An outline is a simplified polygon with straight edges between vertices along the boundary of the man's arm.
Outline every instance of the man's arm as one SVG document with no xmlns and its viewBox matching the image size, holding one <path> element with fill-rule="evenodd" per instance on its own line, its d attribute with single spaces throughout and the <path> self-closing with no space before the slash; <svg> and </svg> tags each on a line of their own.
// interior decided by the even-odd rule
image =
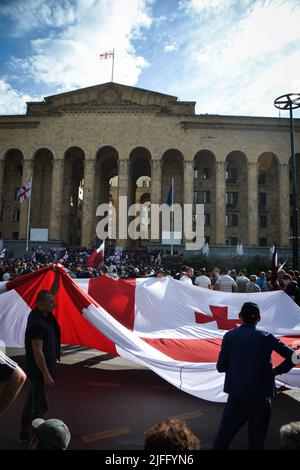
<svg viewBox="0 0 300 470">
<path fill-rule="evenodd" d="M 55 297 L 56 294 L 59 288 L 60 282 L 60 275 L 55 265 L 54 266 L 53 264 L 52 269 L 55 273 L 55 279 L 50 290 L 54 297 Z"/>
<path fill-rule="evenodd" d="M 274 368 L 273 367 L 273 372 L 274 376 L 289 372 L 294 366 L 295 364 L 293 363 L 291 358 L 294 352 L 294 350 L 286 345 L 276 337 L 273 337 L 273 350 L 286 359 L 280 364 Z"/>
<path fill-rule="evenodd" d="M 49 388 L 54 386 L 56 384 L 55 383 L 48 369 L 43 351 L 43 340 L 38 339 L 34 339 L 33 341 L 32 339 L 32 348 L 35 361 L 44 379 L 45 385 L 47 385 Z"/>
<path fill-rule="evenodd" d="M 26 380 L 26 375 L 21 368 L 17 366 L 12 373 L 6 382 L 4 387 L 0 395 L 0 415 L 2 414 L 3 410 L 9 406 L 13 402 L 17 396 Z"/>
</svg>

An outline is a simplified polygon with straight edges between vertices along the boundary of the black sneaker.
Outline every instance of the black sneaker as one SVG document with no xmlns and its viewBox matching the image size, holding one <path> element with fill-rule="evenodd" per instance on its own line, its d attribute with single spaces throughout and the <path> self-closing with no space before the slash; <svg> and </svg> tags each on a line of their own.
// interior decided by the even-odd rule
<svg viewBox="0 0 300 470">
<path fill-rule="evenodd" d="M 30 442 L 31 438 L 30 439 L 30 434 L 27 432 L 21 432 L 18 439 L 18 443 L 25 444 Z"/>
</svg>

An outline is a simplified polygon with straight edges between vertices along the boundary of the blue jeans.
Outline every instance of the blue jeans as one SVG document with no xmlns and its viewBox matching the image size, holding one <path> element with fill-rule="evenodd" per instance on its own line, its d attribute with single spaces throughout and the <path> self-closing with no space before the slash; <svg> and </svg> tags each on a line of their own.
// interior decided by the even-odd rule
<svg viewBox="0 0 300 470">
<path fill-rule="evenodd" d="M 263 449 L 270 419 L 272 406 L 270 397 L 258 401 L 242 400 L 229 396 L 224 410 L 219 429 L 213 443 L 213 450 L 227 450 L 236 434 L 247 421 L 248 423 L 248 430 L 249 450 L 259 450 Z"/>
</svg>

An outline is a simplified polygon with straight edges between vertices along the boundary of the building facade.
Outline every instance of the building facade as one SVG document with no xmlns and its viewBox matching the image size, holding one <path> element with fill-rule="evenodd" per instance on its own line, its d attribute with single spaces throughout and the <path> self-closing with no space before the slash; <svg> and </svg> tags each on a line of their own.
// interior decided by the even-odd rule
<svg viewBox="0 0 300 470">
<path fill-rule="evenodd" d="M 177 97 L 114 83 L 100 85 L 48 97 L 41 102 L 29 102 L 26 115 L 0 116 L 0 238 L 4 240 L 26 240 L 28 203 L 19 204 L 16 195 L 17 189 L 32 177 L 31 228 L 47 228 L 50 242 L 62 242 L 76 246 L 89 246 L 95 238 L 96 207 L 103 202 L 117 201 L 119 196 L 128 196 L 128 205 L 136 201 L 144 204 L 165 202 L 172 178 L 174 179 L 174 203 L 204 204 L 206 241 L 211 245 L 271 246 L 275 240 L 281 247 L 289 247 L 291 234 L 291 210 L 290 201 L 291 185 L 289 120 L 281 118 L 248 117 L 195 114 L 195 102 L 180 101 Z M 300 150 L 300 121 L 295 119 L 296 149 Z M 134 241 L 135 246 L 161 243 L 151 240 Z M 128 246 L 133 242 L 116 239 L 116 246 Z M 300 170 L 296 178 L 300 184 Z"/>
</svg>

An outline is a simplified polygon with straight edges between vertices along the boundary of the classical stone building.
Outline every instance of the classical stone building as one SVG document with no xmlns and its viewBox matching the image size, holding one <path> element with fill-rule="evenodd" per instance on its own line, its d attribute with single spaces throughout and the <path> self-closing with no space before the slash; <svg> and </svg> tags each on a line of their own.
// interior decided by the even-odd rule
<svg viewBox="0 0 300 470">
<path fill-rule="evenodd" d="M 205 203 L 205 237 L 208 244 L 221 246 L 241 244 L 254 247 L 273 245 L 274 239 L 282 247 L 290 247 L 291 204 L 289 123 L 288 119 L 195 114 L 195 102 L 180 101 L 177 97 L 114 83 L 104 84 L 47 97 L 41 102 L 28 102 L 26 115 L 0 116 L 0 185 L 1 199 L 0 238 L 4 240 L 25 240 L 27 223 L 27 202 L 20 204 L 16 197 L 16 190 L 33 176 L 31 228 L 48 228 L 50 243 L 65 242 L 72 245 L 89 246 L 95 236 L 96 208 L 101 202 L 116 201 L 120 195 L 128 195 L 129 202 L 160 203 L 166 200 L 172 177 L 174 180 L 174 203 Z M 296 149 L 300 150 L 300 121 L 295 119 Z M 145 240 L 134 244 L 153 245 L 160 241 Z M 116 245 L 126 245 L 131 243 L 116 239 Z M 300 184 L 300 170 L 297 178 Z"/>
</svg>

